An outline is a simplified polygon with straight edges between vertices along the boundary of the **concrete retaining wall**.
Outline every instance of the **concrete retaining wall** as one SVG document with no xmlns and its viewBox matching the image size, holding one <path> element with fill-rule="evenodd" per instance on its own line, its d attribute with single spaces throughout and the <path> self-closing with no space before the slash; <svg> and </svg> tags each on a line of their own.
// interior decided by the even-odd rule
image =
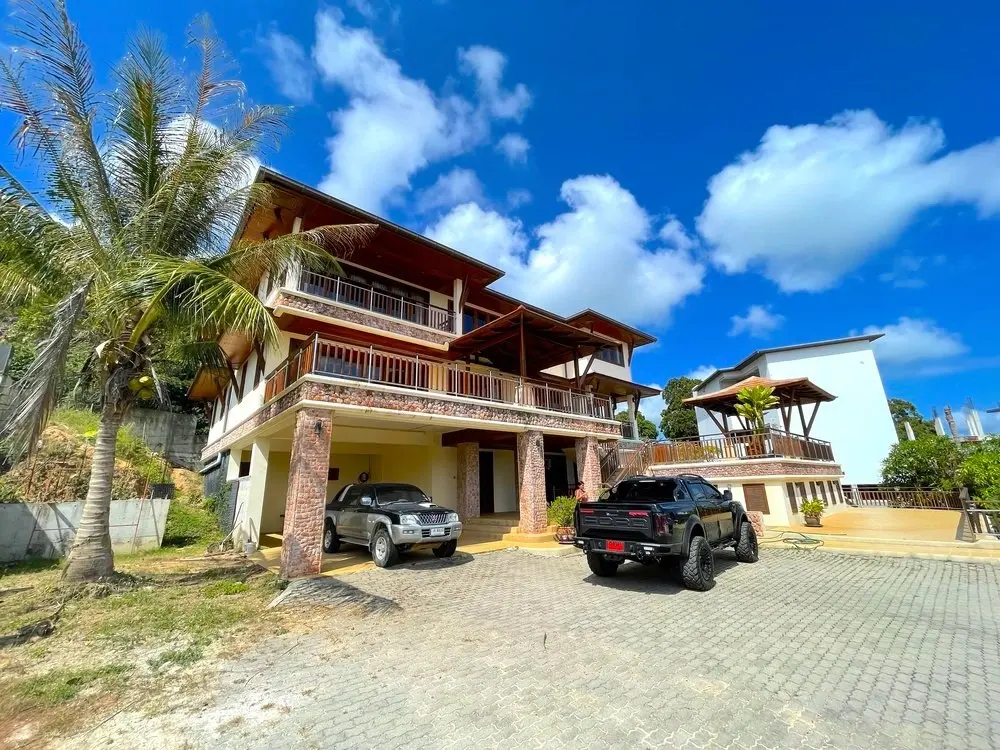
<svg viewBox="0 0 1000 750">
<path fill-rule="evenodd" d="M 194 414 L 179 413 L 162 410 L 144 409 L 134 409 L 128 419 L 129 424 L 136 435 L 142 438 L 153 452 L 164 456 L 175 465 L 190 469 L 196 469 L 200 464 L 201 452 L 205 445 L 206 436 L 197 434 L 197 419 Z"/>
<path fill-rule="evenodd" d="M 58 558 L 69 552 L 82 510 L 83 502 L 64 502 L 60 503 L 0 503 L 0 563 L 18 561 L 30 558 Z M 170 500 L 166 499 L 146 500 L 111 501 L 110 524 L 112 544 L 115 552 L 128 553 L 141 549 L 160 547 Z"/>
</svg>

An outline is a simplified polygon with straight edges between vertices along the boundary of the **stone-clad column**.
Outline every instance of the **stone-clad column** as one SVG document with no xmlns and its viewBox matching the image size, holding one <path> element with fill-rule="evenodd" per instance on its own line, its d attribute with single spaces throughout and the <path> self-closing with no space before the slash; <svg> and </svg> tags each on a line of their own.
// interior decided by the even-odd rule
<svg viewBox="0 0 1000 750">
<path fill-rule="evenodd" d="M 576 458 L 579 481 L 583 482 L 585 490 L 591 500 L 596 500 L 600 491 L 602 480 L 598 447 L 598 439 L 592 436 L 576 439 Z"/>
<path fill-rule="evenodd" d="M 547 528 L 547 506 L 545 488 L 545 467 L 543 434 L 539 431 L 530 430 L 517 434 L 517 450 L 519 493 L 519 529 L 525 533 L 541 533 Z"/>
<path fill-rule="evenodd" d="M 321 572 L 322 554 L 322 542 L 332 431 L 332 412 L 320 409 L 301 409 L 296 415 L 290 465 L 281 554 L 280 575 L 286 579 L 315 575 Z"/>
<path fill-rule="evenodd" d="M 458 511 L 460 518 L 464 520 L 480 516 L 480 487 L 479 444 L 474 442 L 457 443 L 457 483 Z"/>
</svg>

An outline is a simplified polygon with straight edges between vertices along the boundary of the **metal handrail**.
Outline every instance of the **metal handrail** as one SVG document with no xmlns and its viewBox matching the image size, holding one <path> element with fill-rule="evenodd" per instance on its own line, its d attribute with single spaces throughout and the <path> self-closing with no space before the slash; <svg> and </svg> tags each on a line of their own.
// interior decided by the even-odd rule
<svg viewBox="0 0 1000 750">
<path fill-rule="evenodd" d="M 573 389 L 554 387 L 543 381 L 538 381 L 486 368 L 477 368 L 465 363 L 391 353 L 371 346 L 363 347 L 323 338 L 315 334 L 308 343 L 275 368 L 265 379 L 265 402 L 279 395 L 306 374 L 316 374 L 406 388 L 411 390 L 470 398 L 486 402 L 503 403 L 607 420 L 613 419 L 610 398 Z"/>
<path fill-rule="evenodd" d="M 300 275 L 298 290 L 310 294 L 361 309 L 365 309 L 398 319 L 438 330 L 450 332 L 454 331 L 455 312 L 432 304 L 412 300 L 402 296 L 389 294 L 380 291 L 371 286 L 345 280 L 341 277 L 330 277 L 310 271 L 303 271 Z"/>
</svg>

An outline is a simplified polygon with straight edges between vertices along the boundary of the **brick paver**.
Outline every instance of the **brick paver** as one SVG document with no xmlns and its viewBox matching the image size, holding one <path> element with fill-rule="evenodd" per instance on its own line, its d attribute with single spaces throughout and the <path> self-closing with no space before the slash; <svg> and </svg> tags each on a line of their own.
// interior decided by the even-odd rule
<svg viewBox="0 0 1000 750">
<path fill-rule="evenodd" d="M 282 637 L 226 664 L 219 679 L 220 699 L 254 712 L 254 722 L 212 730 L 211 736 L 184 736 L 185 724 L 179 721 L 179 738 L 218 747 L 481 747 L 874 748 L 986 748 L 1000 735 L 1000 566 L 764 549 L 758 565 L 736 565 L 730 552 L 718 555 L 717 587 L 703 594 L 684 590 L 665 579 L 658 569 L 629 565 L 614 579 L 592 578 L 583 557 L 541 558 L 517 550 L 361 573 L 343 578 L 298 582 L 286 602 L 311 602 L 331 608 L 330 630 Z"/>
</svg>

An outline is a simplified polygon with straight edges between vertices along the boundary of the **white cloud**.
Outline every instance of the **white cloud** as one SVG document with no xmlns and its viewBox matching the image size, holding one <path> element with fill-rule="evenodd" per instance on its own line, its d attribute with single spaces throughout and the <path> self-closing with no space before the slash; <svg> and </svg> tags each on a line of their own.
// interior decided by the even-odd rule
<svg viewBox="0 0 1000 750">
<path fill-rule="evenodd" d="M 499 119 L 513 119 L 520 122 L 525 111 L 531 105 L 531 94 L 523 83 L 517 83 L 513 89 L 505 89 L 502 85 L 503 72 L 506 65 L 506 57 L 496 49 L 480 45 L 458 50 L 459 63 L 464 70 L 475 76 L 481 99 L 491 114 Z"/>
<path fill-rule="evenodd" d="M 590 306 L 614 317 L 637 324 L 655 322 L 665 326 L 672 308 L 701 289 L 706 267 L 694 259 L 690 251 L 656 237 L 651 218 L 630 193 L 609 176 L 588 175 L 565 181 L 559 194 L 570 209 L 528 233 L 519 221 L 472 203 L 459 206 L 425 231 L 428 236 L 506 270 L 508 274 L 496 284 L 500 289 L 546 309 L 565 314 Z"/>
<path fill-rule="evenodd" d="M 511 94 L 501 86 L 504 55 L 483 46 L 462 51 L 463 66 L 475 74 L 479 95 L 475 102 L 456 94 L 438 95 L 424 82 L 405 76 L 398 62 L 387 56 L 370 30 L 348 27 L 340 10 L 324 8 L 316 16 L 317 39 L 312 53 L 324 83 L 343 89 L 349 99 L 344 107 L 331 114 L 337 132 L 327 140 L 330 168 L 319 189 L 378 213 L 409 188 L 412 176 L 429 165 L 463 153 L 488 140 L 492 120 L 519 118 L 524 110 L 507 102 L 521 90 L 530 101 L 530 96 L 520 83 Z"/>
<path fill-rule="evenodd" d="M 769 307 L 754 304 L 749 307 L 745 315 L 731 315 L 731 326 L 728 335 L 735 336 L 746 333 L 755 338 L 765 338 L 782 325 L 785 319 L 782 315 L 771 312 Z"/>
<path fill-rule="evenodd" d="M 711 247 L 712 260 L 729 274 L 756 268 L 786 291 L 819 291 L 832 287 L 843 276 L 896 238 L 925 207 L 949 204 L 973 204 L 984 217 L 1000 211 L 1000 138 L 938 156 L 944 145 L 944 133 L 936 122 L 910 122 L 900 129 L 892 129 L 870 110 L 845 112 L 822 124 L 770 127 L 755 150 L 745 153 L 709 180 L 709 197 L 697 221 L 697 229 Z"/>
<path fill-rule="evenodd" d="M 469 169 L 457 167 L 438 177 L 434 184 L 418 193 L 416 203 L 417 210 L 422 213 L 427 213 L 440 209 L 449 209 L 457 205 L 470 202 L 484 202 L 483 186 L 475 172 Z"/>
<path fill-rule="evenodd" d="M 501 138 L 496 147 L 505 157 L 510 164 L 523 164 L 527 162 L 527 156 L 531 145 L 525 137 L 517 133 L 507 133 Z"/>
<path fill-rule="evenodd" d="M 526 189 L 513 189 L 508 191 L 506 199 L 507 204 L 510 209 L 516 209 L 523 205 L 530 203 L 532 199 L 532 195 L 530 191 Z"/>
<path fill-rule="evenodd" d="M 884 333 L 883 337 L 872 343 L 879 364 L 894 365 L 910 365 L 931 360 L 942 360 L 963 355 L 969 351 L 958 333 L 950 332 L 939 326 L 932 320 L 911 318 L 903 316 L 895 323 L 882 326 L 871 325 L 863 329 L 862 334 Z"/>
<path fill-rule="evenodd" d="M 659 429 L 662 411 L 665 405 L 662 395 L 661 394 L 640 399 L 639 406 L 639 411 L 651 422 Z M 648 386 L 662 391 L 663 386 L 656 383 L 649 383 Z"/>
<path fill-rule="evenodd" d="M 714 365 L 701 365 L 685 375 L 686 377 L 702 381 L 715 372 L 718 368 Z"/>
<path fill-rule="evenodd" d="M 312 101 L 315 75 L 309 59 L 301 45 L 292 38 L 273 29 L 258 40 L 265 51 L 265 62 L 280 92 L 298 105 Z"/>
<path fill-rule="evenodd" d="M 347 4 L 353 8 L 369 22 L 376 20 L 378 12 L 373 3 L 369 0 L 347 0 Z"/>
</svg>

